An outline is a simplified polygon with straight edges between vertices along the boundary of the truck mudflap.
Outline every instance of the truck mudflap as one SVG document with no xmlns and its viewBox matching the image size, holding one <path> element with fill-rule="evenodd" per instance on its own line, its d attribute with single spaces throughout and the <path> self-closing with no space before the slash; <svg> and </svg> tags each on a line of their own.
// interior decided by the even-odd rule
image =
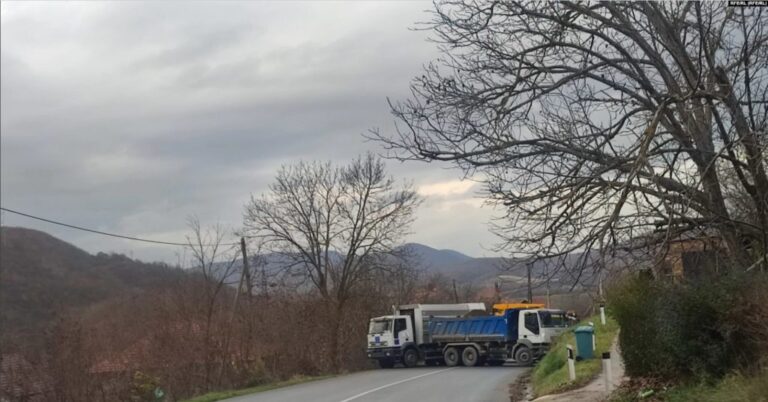
<svg viewBox="0 0 768 402">
<path fill-rule="evenodd" d="M 398 359 L 402 357 L 402 349 L 399 347 L 389 347 L 387 348 L 369 348 L 367 351 L 367 357 L 371 359 Z"/>
</svg>

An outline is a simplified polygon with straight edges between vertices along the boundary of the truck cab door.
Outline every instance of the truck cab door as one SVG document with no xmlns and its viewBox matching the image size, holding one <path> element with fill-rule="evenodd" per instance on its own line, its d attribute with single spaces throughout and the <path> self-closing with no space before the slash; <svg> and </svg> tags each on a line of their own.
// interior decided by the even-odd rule
<svg viewBox="0 0 768 402">
<path fill-rule="evenodd" d="M 525 311 L 520 313 L 519 334 L 519 338 L 526 339 L 533 343 L 542 343 L 542 332 L 538 313 L 535 311 Z"/>
<path fill-rule="evenodd" d="M 410 320 L 403 318 L 396 318 L 394 326 L 394 332 L 393 330 L 395 336 L 394 343 L 397 346 L 413 341 L 413 332 L 410 324 Z"/>
</svg>

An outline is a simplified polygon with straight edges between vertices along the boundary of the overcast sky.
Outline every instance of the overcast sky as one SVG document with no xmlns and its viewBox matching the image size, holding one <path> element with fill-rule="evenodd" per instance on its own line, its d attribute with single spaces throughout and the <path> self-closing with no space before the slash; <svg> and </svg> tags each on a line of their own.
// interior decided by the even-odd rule
<svg viewBox="0 0 768 402">
<path fill-rule="evenodd" d="M 205 225 L 220 222 L 236 230 L 241 224 L 243 207 L 250 195 L 262 193 L 281 164 L 314 159 L 345 162 L 366 151 L 382 152 L 378 144 L 365 141 L 361 134 L 376 126 L 387 133 L 394 127 L 385 98 L 402 99 L 408 95 L 408 84 L 424 64 L 437 57 L 435 45 L 426 41 L 428 32 L 408 30 L 417 22 L 427 20 L 431 2 L 128 2 L 3 2 L 1 6 L 1 194 L 4 207 L 104 231 L 168 241 L 184 241 L 186 218 L 195 213 Z M 486 228 L 493 211 L 482 205 L 480 184 L 460 180 L 462 174 L 448 165 L 388 162 L 389 171 L 399 179 L 411 180 L 426 198 L 408 240 L 478 256 L 490 255 L 495 239 Z M 175 262 L 178 249 L 113 239 L 58 227 L 3 213 L 2 224 L 42 229 L 91 252 L 104 251 L 123 252 L 139 259 Z"/>
</svg>

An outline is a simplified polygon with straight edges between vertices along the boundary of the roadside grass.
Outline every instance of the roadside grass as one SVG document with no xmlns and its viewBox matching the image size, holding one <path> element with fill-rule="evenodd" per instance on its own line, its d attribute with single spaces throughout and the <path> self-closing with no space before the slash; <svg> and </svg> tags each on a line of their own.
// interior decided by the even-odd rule
<svg viewBox="0 0 768 402">
<path fill-rule="evenodd" d="M 669 402 L 768 402 L 768 369 L 757 375 L 752 376 L 736 373 L 732 374 L 713 384 L 703 382 L 696 384 L 684 384 L 671 387 L 664 390 L 655 391 L 640 389 L 629 390 L 621 389 L 610 398 L 612 402 L 664 401 Z M 644 398 L 639 395 L 644 392 L 648 395 Z"/>
<path fill-rule="evenodd" d="M 215 391 L 186 400 L 181 402 L 212 402 L 234 397 L 267 391 L 288 386 L 309 382 L 321 380 L 333 377 L 333 375 L 326 375 L 324 376 L 296 376 L 288 380 L 265 384 L 249 388 L 235 390 Z"/>
<path fill-rule="evenodd" d="M 550 350 L 537 364 L 534 368 L 531 378 L 534 396 L 537 397 L 549 394 L 558 393 L 584 386 L 597 376 L 601 370 L 601 361 L 600 357 L 603 352 L 609 351 L 618 331 L 618 324 L 610 316 L 606 316 L 606 326 L 601 325 L 599 315 L 594 315 L 583 320 L 558 337 L 553 344 Z M 569 381 L 567 362 L 567 352 L 566 345 L 569 344 L 576 348 L 575 336 L 573 330 L 576 326 L 588 325 L 589 321 L 595 323 L 596 347 L 593 359 L 579 361 L 575 362 L 576 379 L 573 383 Z"/>
</svg>

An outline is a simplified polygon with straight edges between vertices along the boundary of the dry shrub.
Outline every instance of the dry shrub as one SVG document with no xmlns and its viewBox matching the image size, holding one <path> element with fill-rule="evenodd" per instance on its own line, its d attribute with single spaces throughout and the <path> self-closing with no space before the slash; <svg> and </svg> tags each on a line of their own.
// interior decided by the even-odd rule
<svg viewBox="0 0 768 402">
<path fill-rule="evenodd" d="M 47 353 L 48 371 L 56 381 L 52 398 L 64 401 L 89 400 L 131 400 L 147 393 L 150 383 L 163 390 L 170 400 L 180 399 L 214 390 L 246 387 L 290 378 L 297 375 L 320 375 L 336 371 L 335 362 L 343 372 L 371 366 L 364 353 L 368 318 L 390 312 L 393 295 L 382 289 L 361 290 L 351 298 L 339 318 L 339 344 L 344 346 L 338 357 L 330 349 L 335 309 L 314 292 L 298 292 L 294 289 L 271 289 L 269 296 L 241 296 L 236 312 L 232 310 L 234 293 L 229 289 L 219 293 L 214 300 L 205 300 L 204 282 L 190 279 L 171 289 L 115 300 L 91 309 L 80 316 L 63 319 L 51 333 Z M 153 380 L 137 383 L 136 378 Z"/>
<path fill-rule="evenodd" d="M 744 286 L 738 291 L 738 301 L 729 307 L 727 318 L 730 327 L 742 341 L 740 348 L 741 359 L 747 363 L 745 368 L 768 368 L 768 274 L 763 273 L 752 275 L 744 281 Z"/>
<path fill-rule="evenodd" d="M 734 370 L 757 370 L 768 356 L 768 309 L 766 305 L 768 282 L 765 274 L 732 272 L 728 275 L 703 281 L 688 281 L 673 283 L 642 278 L 633 278 L 609 290 L 609 308 L 621 326 L 620 342 L 627 371 L 632 376 L 653 377 L 680 380 L 702 379 L 707 380 L 720 378 Z"/>
</svg>

